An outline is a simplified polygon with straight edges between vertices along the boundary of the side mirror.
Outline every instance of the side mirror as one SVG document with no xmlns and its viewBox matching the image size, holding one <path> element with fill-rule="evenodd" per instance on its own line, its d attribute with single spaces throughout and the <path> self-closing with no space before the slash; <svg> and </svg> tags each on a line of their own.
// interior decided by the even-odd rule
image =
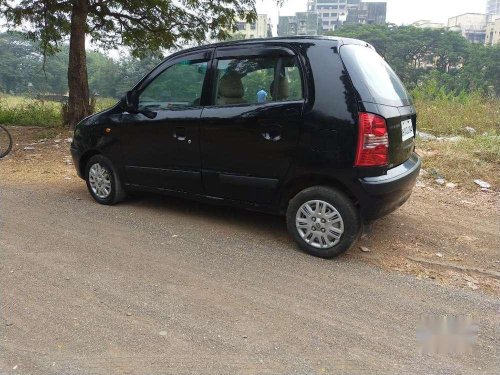
<svg viewBox="0 0 500 375">
<path fill-rule="evenodd" d="M 138 91 L 132 90 L 127 92 L 124 98 L 124 110 L 130 113 L 135 114 L 141 113 L 148 118 L 152 119 L 156 118 L 157 113 L 147 110 L 139 110 L 139 95 Z"/>
<path fill-rule="evenodd" d="M 127 92 L 124 99 L 125 109 L 127 111 L 131 113 L 138 113 L 138 106 L 139 96 L 137 91 L 133 90 Z"/>
</svg>

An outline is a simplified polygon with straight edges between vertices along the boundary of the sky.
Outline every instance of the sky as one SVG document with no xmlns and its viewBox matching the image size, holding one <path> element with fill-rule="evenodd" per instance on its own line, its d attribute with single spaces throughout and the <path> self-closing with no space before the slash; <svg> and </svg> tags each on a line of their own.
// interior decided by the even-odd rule
<svg viewBox="0 0 500 375">
<path fill-rule="evenodd" d="M 398 24 L 410 24 L 418 20 L 430 20 L 434 22 L 447 23 L 448 18 L 465 13 L 484 13 L 486 9 L 486 0 L 377 0 L 387 2 L 387 22 Z M 266 14 L 271 18 L 273 26 L 276 27 L 278 20 L 278 15 L 292 15 L 296 12 L 301 11 L 305 11 L 307 0 L 285 0 L 281 9 L 278 8 L 273 0 L 256 0 L 257 10 L 259 14 Z M 363 0 L 367 2 L 371 2 L 371 0 Z"/>
<path fill-rule="evenodd" d="M 361 0 L 367 2 L 383 1 L 387 2 L 387 22 L 399 25 L 403 24 L 407 25 L 419 20 L 428 20 L 447 24 L 448 18 L 465 13 L 485 13 L 487 0 Z M 276 35 L 278 20 L 279 15 L 293 15 L 297 12 L 306 10 L 307 0 L 283 0 L 284 3 L 281 8 L 277 8 L 275 0 L 255 0 L 258 14 L 267 14 L 271 19 L 274 35 Z M 110 56 L 118 58 L 119 53 L 117 50 L 109 51 Z M 5 30 L 0 21 L 0 32 Z"/>
</svg>

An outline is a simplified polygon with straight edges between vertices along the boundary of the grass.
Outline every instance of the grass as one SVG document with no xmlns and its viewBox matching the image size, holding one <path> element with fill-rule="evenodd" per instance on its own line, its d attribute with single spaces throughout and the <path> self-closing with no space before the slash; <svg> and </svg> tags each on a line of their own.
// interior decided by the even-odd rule
<svg viewBox="0 0 500 375">
<path fill-rule="evenodd" d="M 461 136 L 456 140 L 436 140 L 426 141 L 418 138 L 418 147 L 423 157 L 424 167 L 429 173 L 429 178 L 441 177 L 460 186 L 470 190 L 477 190 L 478 186 L 473 183 L 474 179 L 481 179 L 490 183 L 494 190 L 500 191 L 500 99 L 482 99 L 478 97 L 473 96 L 460 100 L 416 100 L 419 130 L 436 136 L 445 137 Z M 467 127 L 474 128 L 476 132 L 472 134 L 464 128 Z"/>
<path fill-rule="evenodd" d="M 0 95 L 0 124 L 9 124 L 21 126 L 37 126 L 49 128 L 56 127 L 61 127 L 62 123 L 61 110 L 61 103 L 27 98 L 26 97 L 7 95 Z M 96 111 L 100 111 L 115 104 L 117 100 L 110 98 L 98 98 L 96 104 Z"/>
<path fill-rule="evenodd" d="M 50 102 L 30 99 L 22 97 L 6 96 L 0 96 L 0 124 L 11 124 L 29 126 L 34 126 L 53 127 L 61 125 L 60 104 L 55 102 Z"/>
<path fill-rule="evenodd" d="M 113 106 L 118 102 L 118 100 L 113 98 L 104 98 L 98 97 L 100 98 L 97 98 L 95 111 L 98 112 L 104 110 Z"/>
<path fill-rule="evenodd" d="M 477 190 L 478 186 L 473 183 L 474 179 L 479 179 L 489 182 L 492 186 L 494 190 L 500 191 L 500 136 L 484 135 L 480 135 L 472 138 L 464 138 L 456 142 L 444 141 L 437 141 L 419 142 L 419 150 L 423 157 L 423 162 L 424 168 L 429 172 L 428 176 L 431 180 L 439 177 L 443 177 L 448 181 L 470 190 Z"/>
<path fill-rule="evenodd" d="M 500 134 L 500 99 L 486 99 L 476 96 L 470 96 L 460 100 L 446 99 L 428 100 L 422 99 L 416 100 L 416 105 L 418 113 L 418 127 L 420 131 L 427 132 L 437 136 L 464 135 L 465 137 L 468 133 L 465 127 L 472 127 L 480 134 L 487 132 L 491 132 L 495 134 Z"/>
</svg>

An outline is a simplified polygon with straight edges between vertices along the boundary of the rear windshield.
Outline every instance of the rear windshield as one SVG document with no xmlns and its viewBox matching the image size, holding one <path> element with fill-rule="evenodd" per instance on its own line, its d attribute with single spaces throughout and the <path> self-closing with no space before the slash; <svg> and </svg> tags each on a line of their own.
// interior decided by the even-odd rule
<svg viewBox="0 0 500 375">
<path fill-rule="evenodd" d="M 345 45 L 340 48 L 341 56 L 355 86 L 361 96 L 361 100 L 392 106 L 405 106 L 411 104 L 411 100 L 401 81 L 392 69 L 381 56 L 376 53 L 373 49 L 365 46 L 355 45 Z"/>
</svg>

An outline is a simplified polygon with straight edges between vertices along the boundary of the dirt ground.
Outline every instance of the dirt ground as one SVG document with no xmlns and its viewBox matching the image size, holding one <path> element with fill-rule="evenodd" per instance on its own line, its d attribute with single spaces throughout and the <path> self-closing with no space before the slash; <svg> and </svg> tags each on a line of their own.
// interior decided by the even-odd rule
<svg viewBox="0 0 500 375">
<path fill-rule="evenodd" d="M 140 195 L 114 207 L 96 205 L 75 173 L 68 152 L 70 134 L 38 129 L 12 128 L 16 145 L 12 154 L 0 163 L 0 373 L 37 375 L 110 374 L 420 374 L 497 374 L 499 366 L 498 304 L 499 284 L 499 197 L 494 193 L 475 193 L 439 187 L 430 181 L 421 181 L 410 201 L 398 211 L 375 223 L 372 232 L 346 254 L 332 260 L 318 259 L 298 251 L 287 233 L 283 218 L 226 207 L 218 207 L 164 196 Z M 471 317 L 478 331 L 472 331 L 471 349 L 463 353 L 425 352 L 418 335 L 424 315 L 444 318 Z"/>
<path fill-rule="evenodd" d="M 449 285 L 496 294 L 500 294 L 500 193 L 494 191 L 486 192 L 474 192 L 440 186 L 422 176 L 410 200 L 400 209 L 387 217 L 375 222 L 372 229 L 347 255 L 384 268 Z M 77 177 L 68 151 L 71 133 L 37 128 L 11 127 L 15 143 L 12 154 L 0 162 L 0 181 L 7 184 L 35 184 L 54 189 L 62 189 L 68 193 L 78 189 L 80 194 L 85 194 L 85 184 Z"/>
</svg>

